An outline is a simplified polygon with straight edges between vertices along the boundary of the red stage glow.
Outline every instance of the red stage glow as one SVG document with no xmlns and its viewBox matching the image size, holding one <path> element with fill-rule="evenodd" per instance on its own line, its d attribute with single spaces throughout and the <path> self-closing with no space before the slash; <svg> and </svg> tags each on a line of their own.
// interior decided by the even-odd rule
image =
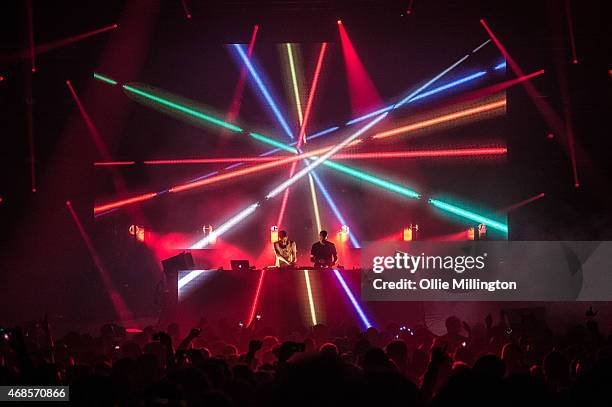
<svg viewBox="0 0 612 407">
<path fill-rule="evenodd" d="M 506 99 L 504 98 L 503 100 L 492 102 L 456 112 L 437 117 L 427 120 L 411 124 L 394 129 L 378 133 L 372 137 L 375 139 L 385 138 L 402 134 L 427 127 L 453 120 L 501 108 L 505 108 L 506 104 Z"/>
<path fill-rule="evenodd" d="M 113 283 L 106 270 L 89 237 L 77 215 L 70 201 L 66 201 L 66 205 L 91 256 L 98 271 L 116 313 L 121 323 L 123 323 L 131 319 L 131 313 L 124 301 L 115 288 Z"/>
<path fill-rule="evenodd" d="M 343 25 L 339 23 L 339 31 L 344 59 L 347 79 L 351 102 L 352 114 L 359 115 L 370 111 L 373 109 L 383 105 L 383 103 L 378 92 L 369 76 L 356 51 Z"/>
</svg>

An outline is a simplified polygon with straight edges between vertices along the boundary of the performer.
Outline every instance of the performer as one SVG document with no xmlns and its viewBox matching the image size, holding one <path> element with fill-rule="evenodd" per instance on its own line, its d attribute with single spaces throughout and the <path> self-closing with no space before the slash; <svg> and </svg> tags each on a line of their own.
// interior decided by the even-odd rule
<svg viewBox="0 0 612 407">
<path fill-rule="evenodd" d="M 288 236 L 286 231 L 283 230 L 278 233 L 279 239 L 273 245 L 276 258 L 276 267 L 290 267 L 295 265 L 297 261 L 297 254 L 296 245 L 295 241 L 289 240 Z"/>
<path fill-rule="evenodd" d="M 328 232 L 323 229 L 319 234 L 319 241 L 313 244 L 311 250 L 311 261 L 314 263 L 315 267 L 331 267 L 337 262 L 338 258 L 336 249 L 335 245 L 331 242 L 327 240 Z"/>
</svg>

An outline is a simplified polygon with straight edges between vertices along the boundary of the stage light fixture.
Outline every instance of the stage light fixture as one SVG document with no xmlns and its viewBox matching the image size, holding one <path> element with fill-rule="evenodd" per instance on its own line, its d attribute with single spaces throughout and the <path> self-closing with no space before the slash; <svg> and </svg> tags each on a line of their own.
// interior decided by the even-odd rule
<svg viewBox="0 0 612 407">
<path fill-rule="evenodd" d="M 270 239 L 271 243 L 274 243 L 278 241 L 279 239 L 279 230 L 278 226 L 275 225 L 270 228 Z"/>
<path fill-rule="evenodd" d="M 252 204 L 231 218 L 220 226 L 217 230 L 215 234 L 215 238 L 219 237 L 250 215 L 259 207 L 260 203 L 256 202 L 257 203 Z M 201 249 L 207 246 L 211 243 L 211 237 L 207 236 L 194 244 L 189 249 Z"/>
<path fill-rule="evenodd" d="M 372 323 L 371 323 L 353 294 L 351 290 L 348 286 L 346 282 L 338 270 L 334 268 L 334 274 L 337 279 L 342 287 L 363 324 L 366 329 L 373 327 Z"/>
<path fill-rule="evenodd" d="M 438 208 L 448 212 L 462 217 L 473 221 L 481 223 L 499 231 L 503 232 L 507 234 L 508 232 L 508 226 L 505 224 L 486 217 L 465 209 L 459 207 L 436 199 L 430 198 L 428 201 L 429 203 Z"/>
<path fill-rule="evenodd" d="M 140 226 L 132 224 L 128 229 L 129 234 L 135 238 L 136 241 L 143 242 L 145 241 L 145 228 L 142 226 Z"/>
<path fill-rule="evenodd" d="M 287 123 L 269 92 L 251 61 L 245 53 L 240 44 L 233 44 L 233 46 L 237 51 L 239 55 L 255 82 L 257 86 L 272 110 L 276 118 L 287 135 L 290 139 L 294 139 L 293 134 Z"/>
</svg>

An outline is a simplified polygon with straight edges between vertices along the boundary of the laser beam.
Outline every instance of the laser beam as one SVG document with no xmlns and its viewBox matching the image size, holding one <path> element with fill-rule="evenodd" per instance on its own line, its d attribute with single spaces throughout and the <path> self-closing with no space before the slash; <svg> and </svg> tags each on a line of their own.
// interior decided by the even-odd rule
<svg viewBox="0 0 612 407">
<path fill-rule="evenodd" d="M 245 53 L 240 44 L 233 44 L 243 62 L 244 63 L 256 84 L 269 106 L 273 110 L 274 115 L 285 132 L 290 139 L 295 139 L 292 132 L 274 100 L 262 80 L 259 74 L 250 60 Z"/>
<path fill-rule="evenodd" d="M 430 198 L 428 201 L 429 203 L 438 208 L 443 210 L 473 221 L 487 225 L 487 226 L 507 234 L 508 232 L 508 227 L 506 224 L 502 223 L 468 210 L 459 207 L 436 199 Z"/>
<path fill-rule="evenodd" d="M 372 137 L 375 139 L 380 139 L 407 133 L 413 131 L 457 119 L 505 107 L 506 105 L 506 99 L 493 102 L 456 112 L 427 120 L 411 124 L 394 129 L 378 133 Z"/>
<path fill-rule="evenodd" d="M 343 289 L 350 301 L 353 307 L 357 313 L 366 330 L 374 326 L 373 325 L 365 314 L 359 303 L 348 286 L 346 282 L 338 270 L 334 268 L 334 274 Z"/>
</svg>

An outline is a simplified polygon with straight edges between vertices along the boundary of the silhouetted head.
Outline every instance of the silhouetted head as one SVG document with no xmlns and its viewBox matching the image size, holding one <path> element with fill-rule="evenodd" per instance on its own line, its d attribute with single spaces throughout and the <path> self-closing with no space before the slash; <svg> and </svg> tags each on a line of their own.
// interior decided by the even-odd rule
<svg viewBox="0 0 612 407">
<path fill-rule="evenodd" d="M 320 241 L 323 242 L 326 240 L 327 240 L 328 232 L 325 230 L 321 230 L 319 234 Z"/>
<path fill-rule="evenodd" d="M 280 230 L 278 234 L 279 240 L 280 241 L 284 244 L 286 244 L 288 240 L 288 235 L 286 231 L 284 230 Z"/>
</svg>

